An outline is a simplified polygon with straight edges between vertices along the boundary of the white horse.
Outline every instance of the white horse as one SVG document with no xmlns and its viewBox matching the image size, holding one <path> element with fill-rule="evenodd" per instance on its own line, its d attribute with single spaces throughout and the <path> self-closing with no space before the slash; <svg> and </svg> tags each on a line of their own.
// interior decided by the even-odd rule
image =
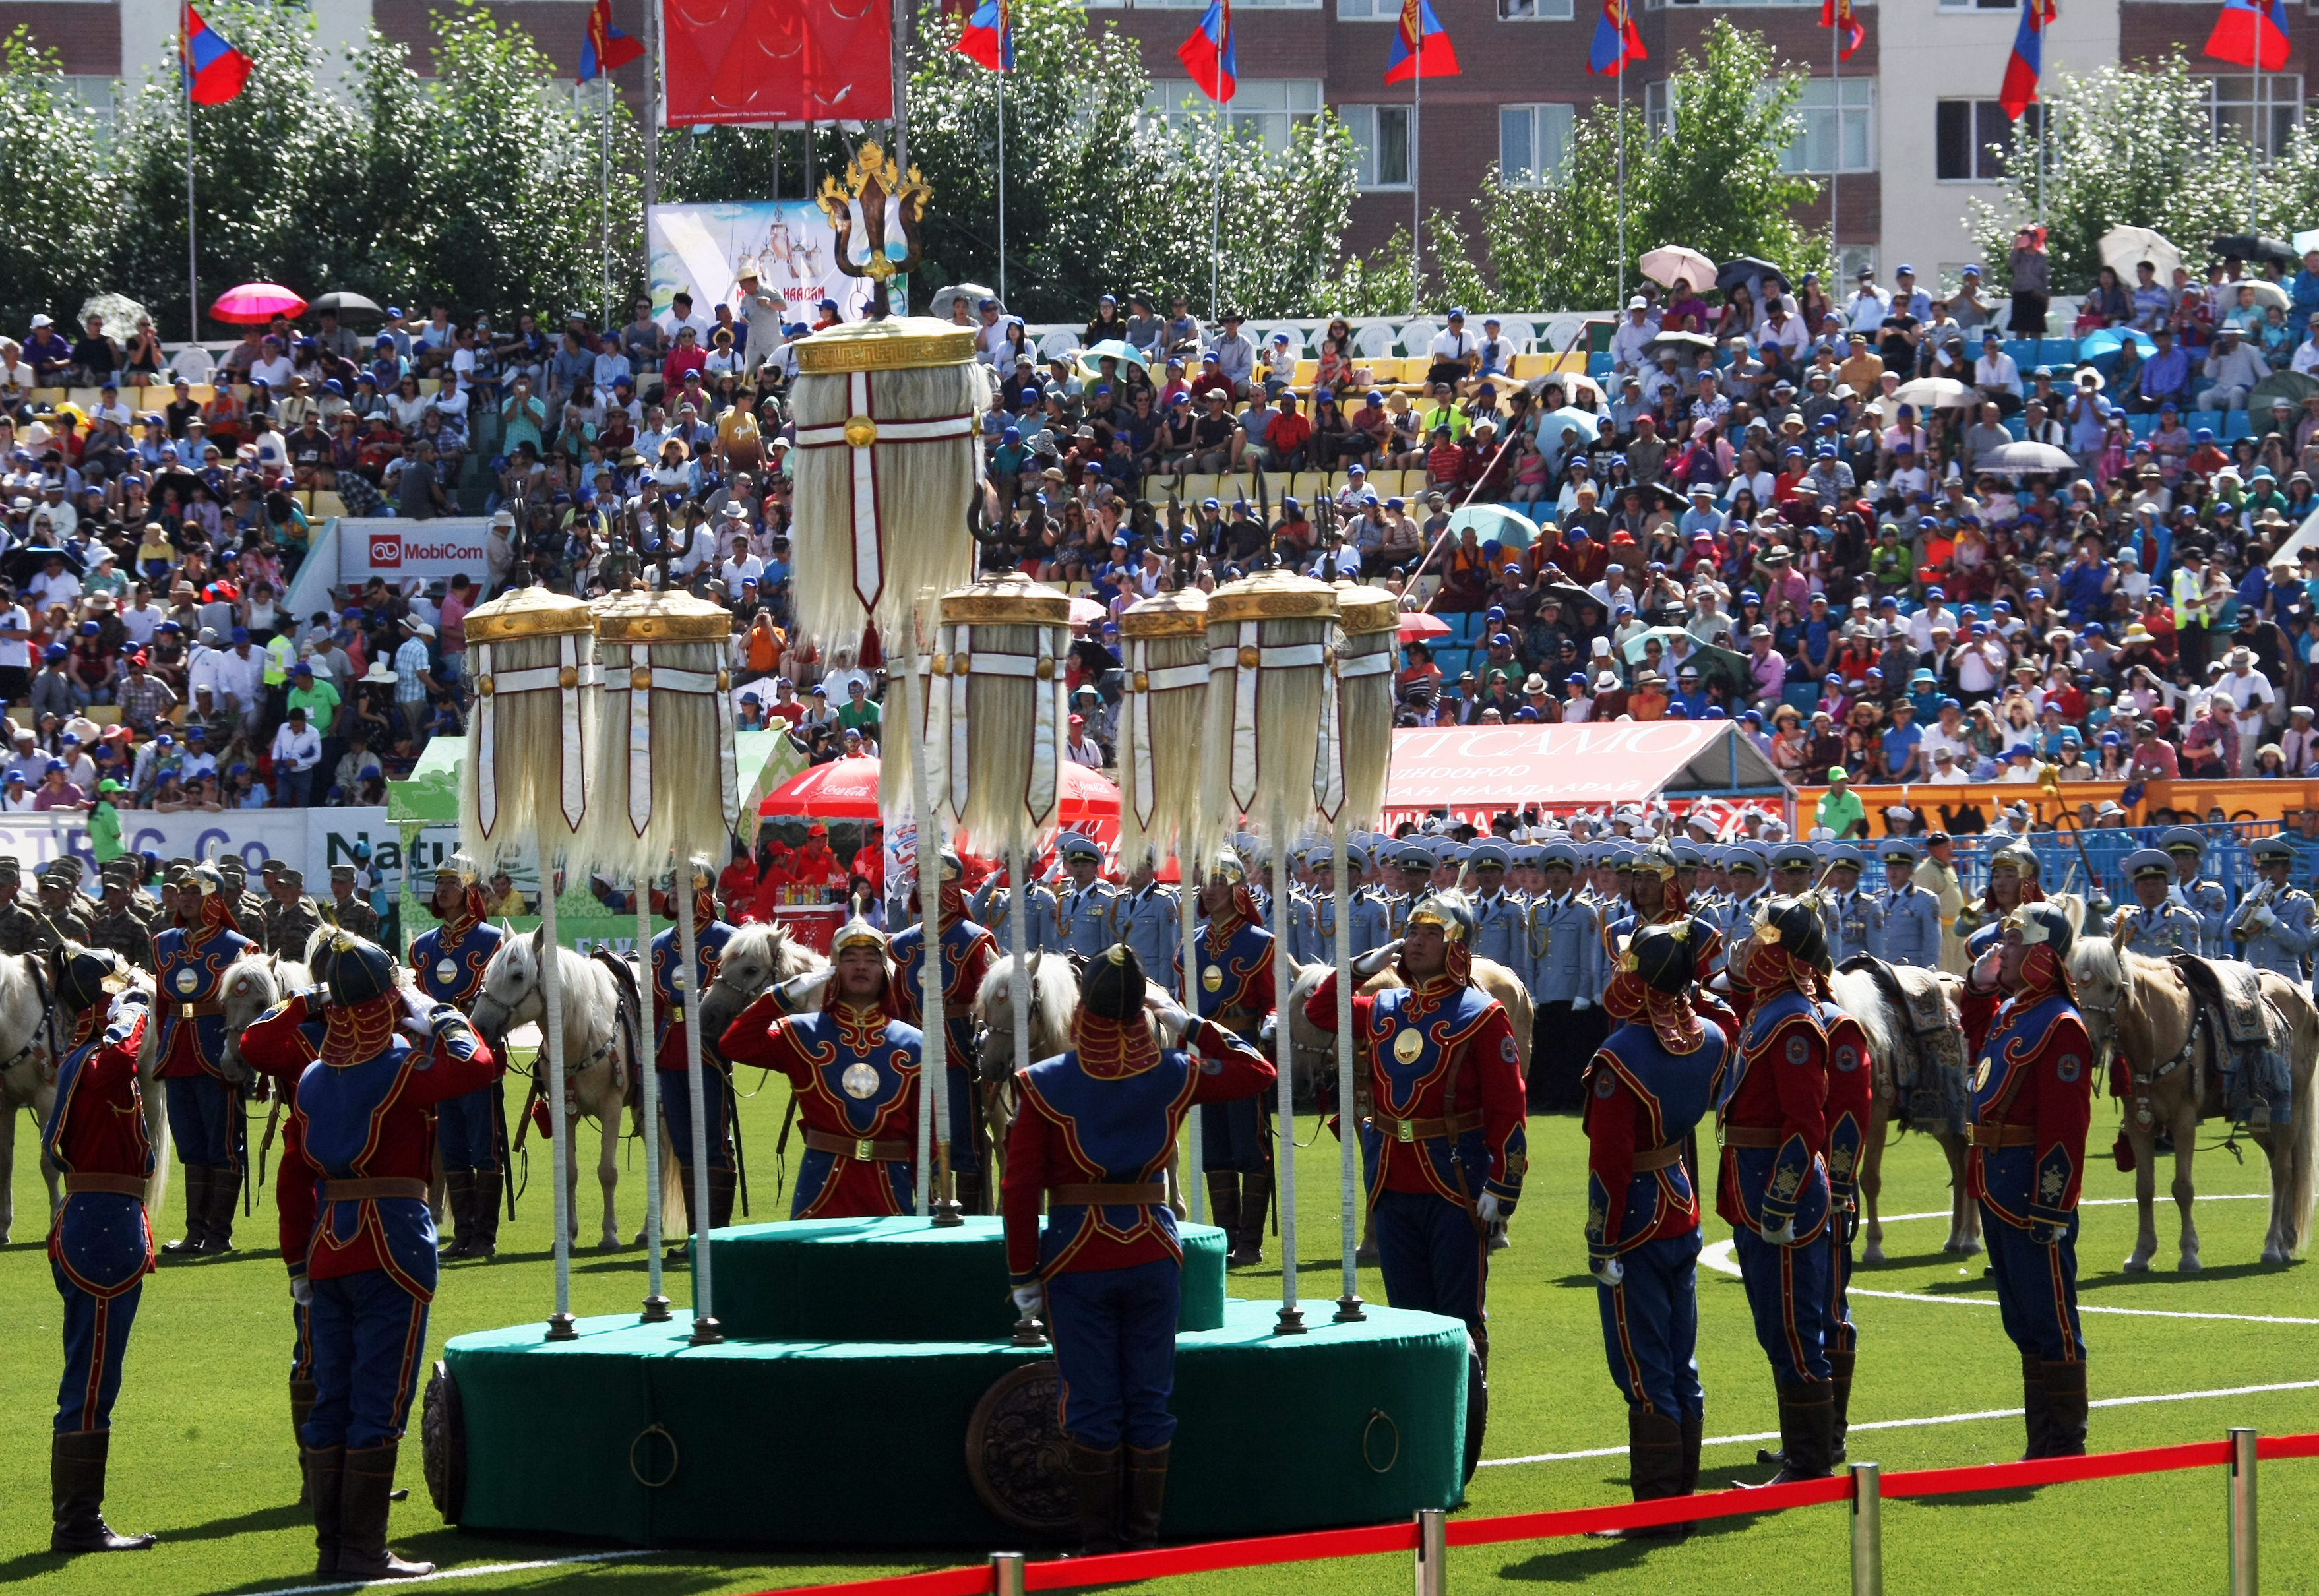
<svg viewBox="0 0 2319 1596">
<path fill-rule="evenodd" d="M 614 1250 L 620 1247 L 615 1204 L 620 1115 L 635 1083 L 635 1061 L 619 1014 L 620 987 L 603 964 L 567 948 L 557 947 L 566 1099 L 556 1107 L 568 1149 L 582 1117 L 596 1119 L 602 1132 L 597 1174 L 604 1198 L 599 1249 Z M 541 956 L 543 933 L 538 929 L 520 937 L 510 929 L 487 967 L 469 1019 L 480 1035 L 499 1053 L 508 1032 L 525 1023 L 543 1023 L 546 1016 Z M 573 1237 L 579 1235 L 577 1204 L 578 1159 L 567 1159 L 565 1195 Z M 533 1068 L 544 1086 L 549 1070 L 544 1047 Z"/>
<path fill-rule="evenodd" d="M 1867 1036 L 1874 1093 L 1857 1174 L 1864 1241 L 1861 1262 L 1872 1265 L 1885 1262 L 1881 1216 L 1881 1166 L 1888 1127 L 1899 1096 L 1898 1061 L 1916 1051 L 1919 1071 L 1948 1069 L 1912 1041 L 1909 1017 L 1896 1007 L 1875 976 L 1863 969 L 1837 969 L 1830 978 L 1833 1001 L 1861 1023 Z M 1915 1127 L 1934 1137 L 1945 1155 L 1952 1177 L 1952 1226 L 1943 1251 L 1970 1256 L 1981 1252 L 1980 1206 L 1967 1195 L 1965 1171 L 1968 1135 L 1945 1123 Z M 1962 1104 L 1966 1096 L 1963 1067 L 1964 1040 L 1952 979 L 1945 984 L 1933 970 L 1889 965 L 1884 968 L 1911 996 L 1938 990 L 1956 1077 L 1945 1096 Z M 1919 1089 L 1934 1084 L 1919 1080 Z"/>
<path fill-rule="evenodd" d="M 1290 1000 L 1290 1023 L 1295 1088 L 1299 1096 L 1307 1096 L 1337 1078 L 1338 1042 L 1334 1034 L 1316 1028 L 1305 1016 L 1305 1005 L 1335 966 L 1326 960 L 1303 964 L 1291 961 L 1293 978 Z M 1524 983 L 1511 969 L 1488 959 L 1475 958 L 1472 962 L 1472 982 L 1505 1008 L 1515 1042 L 1523 1081 L 1528 1082 L 1534 1028 L 1535 1006 Z M 1356 987 L 1358 995 L 1370 995 L 1405 985 L 1394 967 L 1389 966 Z M 1357 1058 L 1357 1082 L 1366 1083 Z"/>
<path fill-rule="evenodd" d="M 20 1109 L 31 1109 L 36 1146 L 40 1141 L 55 1099 L 59 1054 L 67 1036 L 68 1019 L 55 1005 L 47 954 L 36 952 L 0 957 L 0 1244 L 10 1240 L 14 1222 L 13 1168 L 16 1116 Z M 60 1175 L 42 1150 L 38 1157 L 48 1191 L 51 1215 L 61 1203 Z"/>
<path fill-rule="evenodd" d="M 786 926 L 772 922 L 753 922 L 737 927 L 720 953 L 716 978 L 701 995 L 700 1012 L 704 1043 L 715 1045 L 739 1014 L 773 986 L 794 978 L 827 969 L 828 959 L 794 938 Z"/>
<path fill-rule="evenodd" d="M 2154 1216 L 2156 1141 L 2161 1125 L 2170 1131 L 2176 1164 L 2171 1193 L 2181 1216 L 2178 1269 L 2187 1273 L 2200 1269 L 2199 1242 L 2191 1214 L 2195 1195 L 2191 1172 L 2200 1118 L 2228 1114 L 2216 1040 L 2210 1027 L 2197 1025 L 2197 1001 L 2172 962 L 2121 951 L 2111 940 L 2084 937 L 2073 945 L 2068 960 L 2080 1006 L 2099 1059 L 2120 1054 L 2134 1070 L 2135 1105 L 2147 1104 L 2150 1123 L 2134 1108 L 2125 1114 L 2124 1132 L 2134 1150 L 2139 1224 L 2136 1246 L 2122 1267 L 2128 1272 L 2146 1272 L 2157 1248 Z M 2319 1194 L 2319 1104 L 2314 1104 L 2314 1066 L 2319 1064 L 2319 1012 L 2303 985 L 2270 972 L 2260 973 L 2262 1000 L 2287 1025 L 2292 1090 L 2290 1124 L 2251 1126 L 2249 1135 L 2264 1148 L 2269 1167 L 2272 1203 L 2261 1261 L 2280 1264 L 2305 1255 Z"/>
</svg>

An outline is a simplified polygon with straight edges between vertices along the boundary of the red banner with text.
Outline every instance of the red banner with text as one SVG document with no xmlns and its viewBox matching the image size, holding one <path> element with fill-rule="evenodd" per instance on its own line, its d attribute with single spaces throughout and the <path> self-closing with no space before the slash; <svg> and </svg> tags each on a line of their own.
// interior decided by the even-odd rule
<svg viewBox="0 0 2319 1596">
<path fill-rule="evenodd" d="M 663 8 L 666 122 L 670 125 L 863 122 L 893 116 L 892 11 L 884 0 L 668 0 Z"/>
</svg>

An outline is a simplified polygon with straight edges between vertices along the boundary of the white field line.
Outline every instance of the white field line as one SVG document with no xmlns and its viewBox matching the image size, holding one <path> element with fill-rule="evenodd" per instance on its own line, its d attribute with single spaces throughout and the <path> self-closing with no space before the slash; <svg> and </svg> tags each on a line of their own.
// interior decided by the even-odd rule
<svg viewBox="0 0 2319 1596">
<path fill-rule="evenodd" d="M 450 1581 L 541 1571 L 558 1567 L 637 1558 L 655 1555 L 649 1549 L 623 1549 L 552 1559 L 465 1566 L 442 1570 L 417 1578 L 392 1582 L 397 1589 Z M 365 1589 L 374 1582 L 351 1581 L 313 1583 L 277 1588 L 263 1592 L 261 1596 L 318 1596 L 321 1593 Z"/>
</svg>

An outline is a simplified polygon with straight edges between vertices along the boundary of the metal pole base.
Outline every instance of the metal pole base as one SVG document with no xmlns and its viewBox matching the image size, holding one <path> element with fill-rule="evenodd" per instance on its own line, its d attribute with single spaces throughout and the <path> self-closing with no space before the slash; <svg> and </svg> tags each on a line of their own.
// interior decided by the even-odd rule
<svg viewBox="0 0 2319 1596">
<path fill-rule="evenodd" d="M 1417 1514 L 1418 1544 L 1414 1555 L 1414 1596 L 1448 1596 L 1446 1515 L 1443 1510 L 1420 1510 Z"/>
<path fill-rule="evenodd" d="M 1332 1317 L 1332 1322 L 1342 1323 L 1366 1321 L 1365 1305 L 1362 1298 L 1356 1293 L 1349 1293 L 1338 1299 L 1337 1309 Z"/>
<path fill-rule="evenodd" d="M 964 1218 L 961 1205 L 954 1198 L 946 1198 L 934 1204 L 931 1223 L 934 1228 L 956 1228 L 963 1225 Z"/>
<path fill-rule="evenodd" d="M 1301 1309 L 1292 1305 L 1284 1305 L 1277 1317 L 1275 1334 L 1280 1335 L 1302 1335 L 1307 1330 Z"/>
<path fill-rule="evenodd" d="M 576 1322 L 573 1315 L 564 1312 L 552 1314 L 547 1323 L 546 1341 L 564 1341 L 576 1339 Z"/>
<path fill-rule="evenodd" d="M 654 1294 L 644 1300 L 640 1322 L 650 1323 L 664 1322 L 672 1319 L 671 1301 L 664 1295 Z"/>
<path fill-rule="evenodd" d="M 999 1552 L 991 1555 L 994 1596 L 1025 1596 L 1025 1555 L 1019 1552 Z"/>
<path fill-rule="evenodd" d="M 1020 1348 L 1034 1348 L 1047 1345 L 1049 1339 L 1043 1323 L 1036 1317 L 1026 1315 L 1016 1321 L 1012 1338 L 1012 1345 Z"/>
<path fill-rule="evenodd" d="M 703 1346 L 720 1344 L 726 1339 L 719 1321 L 714 1316 L 696 1320 L 693 1330 L 690 1338 L 690 1345 Z"/>
<path fill-rule="evenodd" d="M 1881 1536 L 1881 1467 L 1874 1461 L 1850 1465 L 1849 1472 L 1854 1487 L 1851 1520 L 1852 1596 L 1882 1596 Z"/>
</svg>

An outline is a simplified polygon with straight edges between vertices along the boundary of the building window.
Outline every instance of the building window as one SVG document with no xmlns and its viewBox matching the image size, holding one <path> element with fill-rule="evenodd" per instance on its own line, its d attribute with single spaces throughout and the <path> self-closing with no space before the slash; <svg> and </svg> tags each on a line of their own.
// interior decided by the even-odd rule
<svg viewBox="0 0 2319 1596">
<path fill-rule="evenodd" d="M 2273 159 L 2285 151 L 2292 130 L 2301 119 L 2303 80 L 2301 75 L 2265 74 L 2259 78 L 2251 75 L 2212 76 L 2201 79 L 2216 140 L 2230 136 L 2244 140 L 2261 133 L 2263 157 Z"/>
<path fill-rule="evenodd" d="M 1646 8 L 1651 10 L 1662 9 L 1669 4 L 1684 6 L 1697 5 L 1702 8 L 1732 8 L 1773 6 L 1818 6 L 1822 0 L 1646 0 Z M 1864 0 L 1855 0 L 1855 6 L 1863 4 Z"/>
<path fill-rule="evenodd" d="M 1571 21 L 1574 16 L 1574 0 L 1498 0 L 1498 16 L 1501 21 Z"/>
<path fill-rule="evenodd" d="M 1647 131 L 1651 138 L 1656 140 L 1666 137 L 1670 131 L 1671 116 L 1668 82 L 1663 79 L 1646 84 L 1643 88 L 1644 113 Z"/>
<path fill-rule="evenodd" d="M 1411 185 L 1409 105 L 1341 105 L 1335 108 L 1351 133 L 1357 156 L 1357 185 L 1360 190 L 1407 189 Z"/>
<path fill-rule="evenodd" d="M 1575 117 L 1575 107 L 1566 104 L 1504 105 L 1500 108 L 1500 163 L 1502 180 L 1510 186 L 1543 187 L 1558 185 L 1563 181 Z"/>
<path fill-rule="evenodd" d="M 1392 21 L 1397 19 L 1401 9 L 1398 0 L 1337 0 L 1337 16 L 1339 21 Z"/>
<path fill-rule="evenodd" d="M 99 138 L 108 143 L 113 132 L 117 80 L 111 76 L 68 75 L 61 80 L 68 92 L 84 103 L 95 115 Z"/>
<path fill-rule="evenodd" d="M 1261 136 L 1268 150 L 1286 150 L 1295 128 L 1313 123 L 1322 110 L 1322 86 L 1318 80 L 1274 80 L 1241 78 L 1238 81 L 1236 96 L 1223 108 L 1227 124 L 1237 137 L 1254 131 Z M 1216 105 L 1187 79 L 1161 79 L 1146 88 L 1145 114 L 1179 131 L 1192 131 L 1214 122 Z"/>
<path fill-rule="evenodd" d="M 1782 170 L 1797 174 L 1863 173 L 1877 170 L 1875 138 L 1875 79 L 1813 77 L 1805 80 L 1795 110 L 1801 126 L 1782 163 Z"/>
<path fill-rule="evenodd" d="M 1939 0 L 1939 9 L 1945 11 L 1972 12 L 2016 12 L 2018 8 L 2018 0 Z"/>
<path fill-rule="evenodd" d="M 1864 270 L 1874 272 L 1877 268 L 1877 253 L 1875 245 L 1849 243 L 1839 246 L 1837 253 L 1839 298 L 1847 302 L 1856 292 L 1858 274 Z"/>
<path fill-rule="evenodd" d="M 2016 128 L 1999 101 L 1943 100 L 1936 106 L 1936 179 L 1946 182 L 1992 182 L 1999 179 L 2014 145 Z M 2034 136 L 2044 107 L 2035 103 L 2026 109 L 2018 131 Z"/>
</svg>

